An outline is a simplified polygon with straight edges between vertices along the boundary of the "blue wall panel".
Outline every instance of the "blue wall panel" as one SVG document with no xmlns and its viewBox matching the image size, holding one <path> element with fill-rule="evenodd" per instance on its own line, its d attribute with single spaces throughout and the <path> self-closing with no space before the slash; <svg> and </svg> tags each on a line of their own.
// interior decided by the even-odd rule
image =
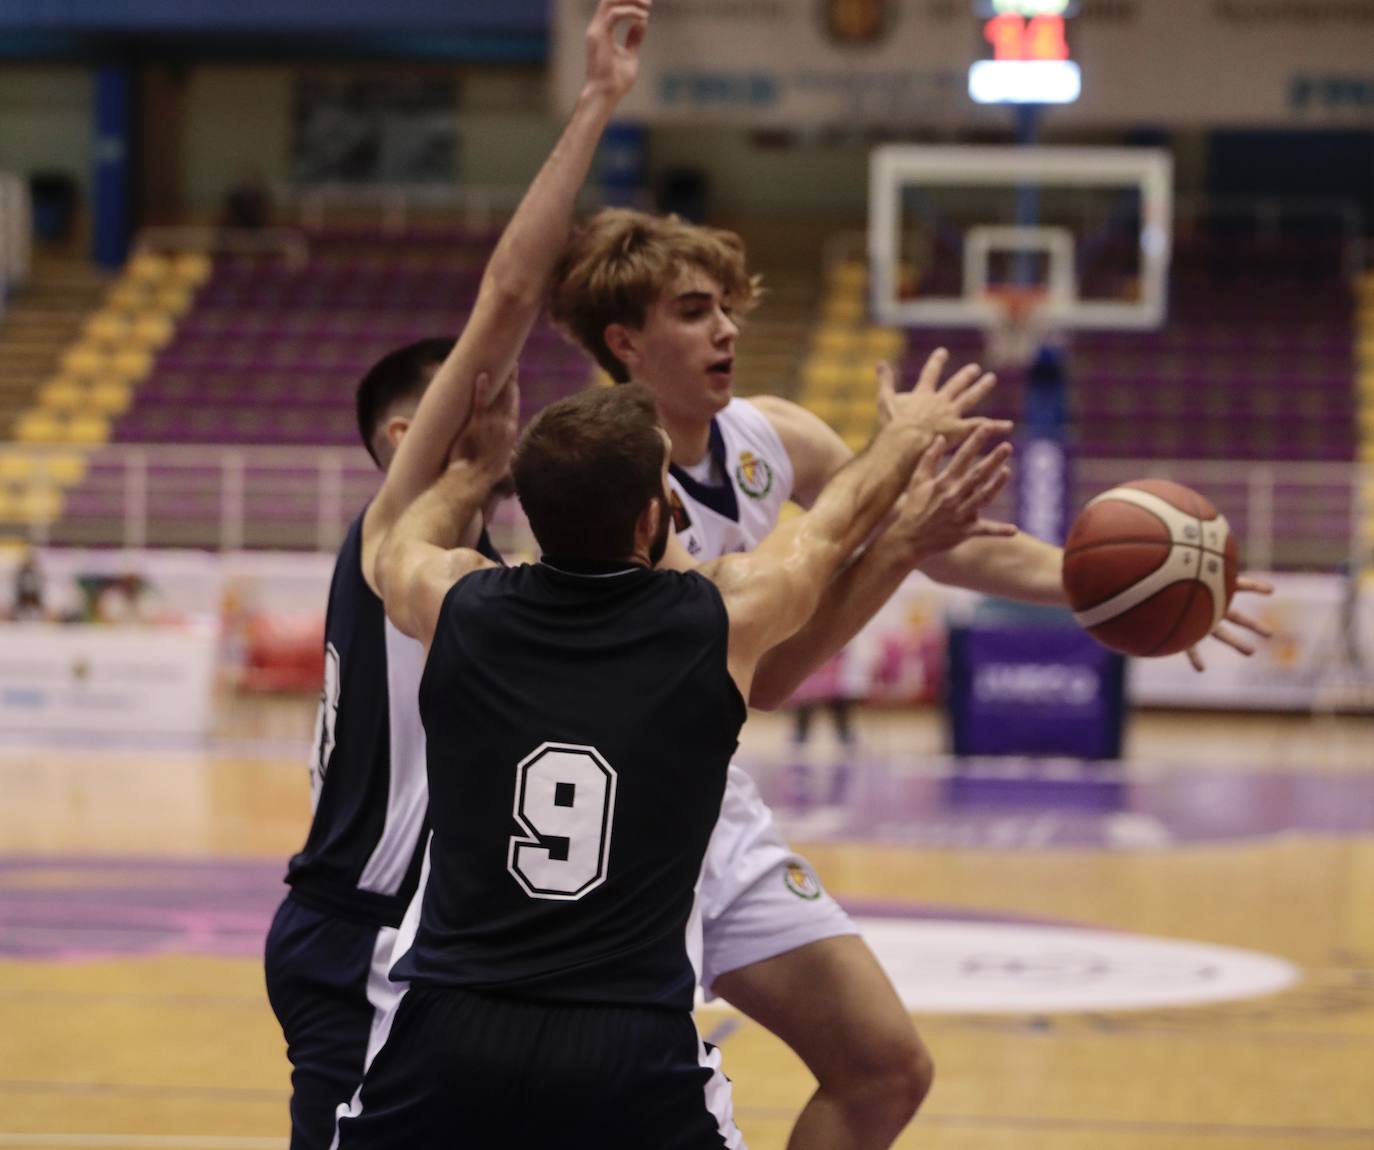
<svg viewBox="0 0 1374 1150">
<path fill-rule="evenodd" d="M 218 31 L 277 31 L 421 30 L 468 34 L 510 33 L 543 35 L 548 29 L 548 0 L 327 0 L 138 0 L 4 0 L 0 5 L 0 30 L 44 30 L 86 32 L 141 31 L 177 32 Z"/>
</svg>

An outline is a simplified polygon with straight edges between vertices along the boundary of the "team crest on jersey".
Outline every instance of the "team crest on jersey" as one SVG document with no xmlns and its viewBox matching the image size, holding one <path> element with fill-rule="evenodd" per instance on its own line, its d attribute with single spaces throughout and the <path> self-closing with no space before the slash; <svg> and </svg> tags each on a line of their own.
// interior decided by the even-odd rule
<svg viewBox="0 0 1374 1150">
<path fill-rule="evenodd" d="M 881 41 L 890 29 L 896 0 L 820 0 L 822 23 L 832 40 L 841 45 L 867 46 Z"/>
<path fill-rule="evenodd" d="M 741 453 L 735 472 L 736 479 L 741 490 L 753 499 L 761 499 L 767 496 L 771 490 L 774 481 L 772 468 L 766 461 L 750 452 L 746 451 Z"/>
<path fill-rule="evenodd" d="M 671 490 L 670 495 L 670 505 L 673 527 L 678 534 L 683 534 L 692 527 L 692 521 L 680 496 L 676 490 Z"/>
<path fill-rule="evenodd" d="M 784 879 L 785 884 L 790 891 L 800 898 L 810 901 L 819 899 L 822 892 L 818 878 L 805 866 L 797 861 L 788 864 Z"/>
</svg>

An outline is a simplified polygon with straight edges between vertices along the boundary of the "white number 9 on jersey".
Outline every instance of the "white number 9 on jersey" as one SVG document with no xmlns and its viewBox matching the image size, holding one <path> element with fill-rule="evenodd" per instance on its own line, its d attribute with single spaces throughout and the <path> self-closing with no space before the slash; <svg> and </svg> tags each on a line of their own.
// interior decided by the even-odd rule
<svg viewBox="0 0 1374 1150">
<path fill-rule="evenodd" d="M 575 902 L 605 881 L 616 796 L 617 774 L 594 747 L 545 742 L 517 765 L 514 817 L 528 835 L 510 837 L 507 869 L 531 898 Z"/>
</svg>

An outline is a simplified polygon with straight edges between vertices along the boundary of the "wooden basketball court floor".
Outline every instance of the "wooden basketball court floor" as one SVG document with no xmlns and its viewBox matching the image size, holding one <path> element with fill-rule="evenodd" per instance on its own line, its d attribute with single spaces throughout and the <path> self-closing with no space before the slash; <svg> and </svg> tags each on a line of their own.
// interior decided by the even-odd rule
<svg viewBox="0 0 1374 1150">
<path fill-rule="evenodd" d="M 742 752 L 831 890 L 878 931 L 938 1064 L 936 1089 L 899 1146 L 932 1150 L 1257 1150 L 1374 1147 L 1374 721 L 1357 719 L 1143 715 L 1134 720 L 1122 775 L 950 781 L 936 716 L 867 714 L 855 750 L 838 747 L 822 715 L 806 750 L 792 749 L 785 719 L 753 721 Z M 259 952 L 285 859 L 302 841 L 309 806 L 303 761 L 311 707 L 295 702 L 233 720 L 269 738 L 219 741 L 212 750 L 0 747 L 0 1147 L 252 1150 L 286 1147 L 287 1061 L 263 991 Z M 778 1150 L 811 1087 L 806 1071 L 775 1039 L 725 1008 L 702 1009 L 700 1027 L 722 1046 L 736 1089 L 737 1118 L 754 1150 Z M 1246 989 L 1245 970 L 1279 980 Z"/>
</svg>

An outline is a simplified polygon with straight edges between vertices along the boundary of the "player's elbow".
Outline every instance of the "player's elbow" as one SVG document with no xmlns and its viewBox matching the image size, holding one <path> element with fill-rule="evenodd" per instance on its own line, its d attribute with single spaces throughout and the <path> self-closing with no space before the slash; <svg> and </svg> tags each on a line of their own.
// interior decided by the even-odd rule
<svg viewBox="0 0 1374 1150">
<path fill-rule="evenodd" d="M 543 279 L 530 271 L 527 263 L 513 258 L 501 258 L 498 252 L 487 268 L 482 278 L 481 293 L 498 314 L 505 315 L 537 310 L 543 302 L 545 287 Z"/>
</svg>

